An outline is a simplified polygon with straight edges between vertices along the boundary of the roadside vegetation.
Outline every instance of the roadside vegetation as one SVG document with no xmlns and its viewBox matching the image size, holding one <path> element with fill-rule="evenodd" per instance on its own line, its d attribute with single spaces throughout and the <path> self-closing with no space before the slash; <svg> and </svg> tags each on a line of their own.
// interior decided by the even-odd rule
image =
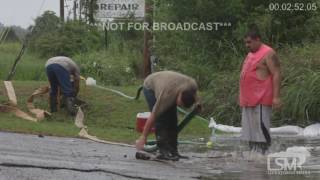
<svg viewBox="0 0 320 180">
<path fill-rule="evenodd" d="M 88 126 L 89 133 L 103 139 L 119 142 L 124 142 L 132 144 L 137 137 L 139 137 L 139 133 L 135 131 L 136 125 L 136 117 L 137 113 L 147 111 L 148 109 L 144 101 L 144 96 L 140 97 L 140 100 L 129 100 L 111 92 L 99 89 L 95 87 L 85 87 L 83 82 L 79 97 L 80 99 L 85 100 L 88 105 L 84 110 L 85 116 L 84 124 Z M 18 118 L 14 114 L 8 113 L 1 113 L 0 118 L 0 130 L 5 131 L 9 131 L 25 133 L 48 135 L 62 136 L 77 137 L 80 130 L 74 125 L 74 118 L 70 117 L 64 109 L 61 109 L 61 111 L 46 119 L 40 122 L 33 122 Z M 18 98 L 18 107 L 28 113 L 26 105 L 27 98 L 31 95 L 33 91 L 39 87 L 47 85 L 48 83 L 44 81 L 12 81 Z M 188 127 L 184 129 L 181 135 L 181 139 L 190 140 L 196 140 L 201 137 L 208 137 L 211 131 L 207 128 L 208 123 L 195 118 Z M 44 109 L 49 109 L 48 104 L 48 95 L 46 95 L 35 99 L 35 106 Z M 119 90 L 129 95 L 135 96 L 136 91 L 136 86 L 130 86 L 120 87 L 112 86 L 111 88 Z M 4 95 L 4 88 L 2 83 L 0 86 L 0 104 L 7 102 L 7 98 Z M 152 135 L 150 138 L 154 138 Z"/>
</svg>

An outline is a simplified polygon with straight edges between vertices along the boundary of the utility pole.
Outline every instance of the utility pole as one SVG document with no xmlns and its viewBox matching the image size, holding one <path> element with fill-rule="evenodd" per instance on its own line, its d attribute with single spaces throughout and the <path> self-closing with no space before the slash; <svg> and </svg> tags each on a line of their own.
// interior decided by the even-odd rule
<svg viewBox="0 0 320 180">
<path fill-rule="evenodd" d="M 62 22 L 64 22 L 64 0 L 60 0 L 60 17 Z"/>
<path fill-rule="evenodd" d="M 150 44 L 152 44 L 152 33 L 149 31 L 145 29 L 144 32 L 144 49 L 143 53 L 144 61 L 144 76 L 145 78 L 149 75 L 151 74 L 151 70 L 150 53 L 151 48 Z M 145 9 L 145 20 L 143 20 L 151 26 L 148 27 L 152 28 L 153 20 L 153 16 L 152 18 L 153 12 L 151 2 L 146 0 Z"/>
<path fill-rule="evenodd" d="M 79 0 L 79 20 L 82 21 L 82 15 L 81 17 L 82 11 L 82 0 Z"/>
<path fill-rule="evenodd" d="M 73 20 L 76 20 L 77 18 L 77 12 L 76 14 L 77 6 L 77 0 L 74 0 L 73 9 Z"/>
</svg>

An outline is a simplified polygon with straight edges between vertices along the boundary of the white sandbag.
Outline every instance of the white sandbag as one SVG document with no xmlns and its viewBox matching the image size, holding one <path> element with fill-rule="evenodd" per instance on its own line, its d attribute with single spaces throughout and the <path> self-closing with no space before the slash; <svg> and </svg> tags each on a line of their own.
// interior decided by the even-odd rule
<svg viewBox="0 0 320 180">
<path fill-rule="evenodd" d="M 210 119 L 209 128 L 213 128 L 219 130 L 223 132 L 232 133 L 240 133 L 242 128 L 240 127 L 229 126 L 227 125 L 217 124 L 213 118 Z"/>
<path fill-rule="evenodd" d="M 91 77 L 88 77 L 86 80 L 86 85 L 89 86 L 96 86 L 96 80 Z"/>
<path fill-rule="evenodd" d="M 320 123 L 318 123 L 311 125 L 306 127 L 305 129 L 304 127 L 303 135 L 306 137 L 315 137 L 320 136 Z"/>
<path fill-rule="evenodd" d="M 281 126 L 283 127 L 271 128 L 270 129 L 271 133 L 274 134 L 295 134 L 302 135 L 303 131 L 303 128 L 296 126 Z"/>
<path fill-rule="evenodd" d="M 320 123 L 319 123 L 308 126 L 309 127 L 303 128 L 302 128 L 298 126 L 283 126 L 274 128 L 270 128 L 271 135 L 272 134 L 286 134 L 299 135 L 307 137 L 320 137 Z M 228 125 L 217 124 L 213 118 L 210 119 L 209 128 L 210 128 L 222 131 L 222 132 L 231 133 L 241 133 L 241 127 L 228 126 Z"/>
</svg>

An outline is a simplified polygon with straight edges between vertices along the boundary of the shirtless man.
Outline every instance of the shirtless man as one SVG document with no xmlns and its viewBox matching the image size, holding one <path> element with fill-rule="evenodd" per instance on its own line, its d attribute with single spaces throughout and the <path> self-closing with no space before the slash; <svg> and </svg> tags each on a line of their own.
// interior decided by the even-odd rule
<svg viewBox="0 0 320 180">
<path fill-rule="evenodd" d="M 270 127 L 270 121 L 272 113 L 272 108 L 276 109 L 281 107 L 280 92 L 281 74 L 280 67 L 280 63 L 275 51 L 270 47 L 261 42 L 261 38 L 257 29 L 252 29 L 247 32 L 244 38 L 245 44 L 250 51 L 244 61 L 240 77 L 240 105 L 242 109 L 242 140 L 249 142 L 249 146 L 252 151 L 258 151 L 264 154 L 268 149 L 271 144 L 271 139 L 269 131 Z"/>
</svg>

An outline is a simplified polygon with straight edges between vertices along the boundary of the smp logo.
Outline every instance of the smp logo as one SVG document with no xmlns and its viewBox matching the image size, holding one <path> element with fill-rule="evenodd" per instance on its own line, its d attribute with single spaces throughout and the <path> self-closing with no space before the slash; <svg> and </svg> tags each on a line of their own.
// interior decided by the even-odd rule
<svg viewBox="0 0 320 180">
<path fill-rule="evenodd" d="M 271 174 L 304 174 L 308 172 L 303 171 L 303 167 L 302 166 L 306 161 L 306 157 L 305 155 L 300 153 L 286 152 L 279 152 L 281 153 L 277 153 L 268 155 L 267 162 L 268 173 Z"/>
</svg>

